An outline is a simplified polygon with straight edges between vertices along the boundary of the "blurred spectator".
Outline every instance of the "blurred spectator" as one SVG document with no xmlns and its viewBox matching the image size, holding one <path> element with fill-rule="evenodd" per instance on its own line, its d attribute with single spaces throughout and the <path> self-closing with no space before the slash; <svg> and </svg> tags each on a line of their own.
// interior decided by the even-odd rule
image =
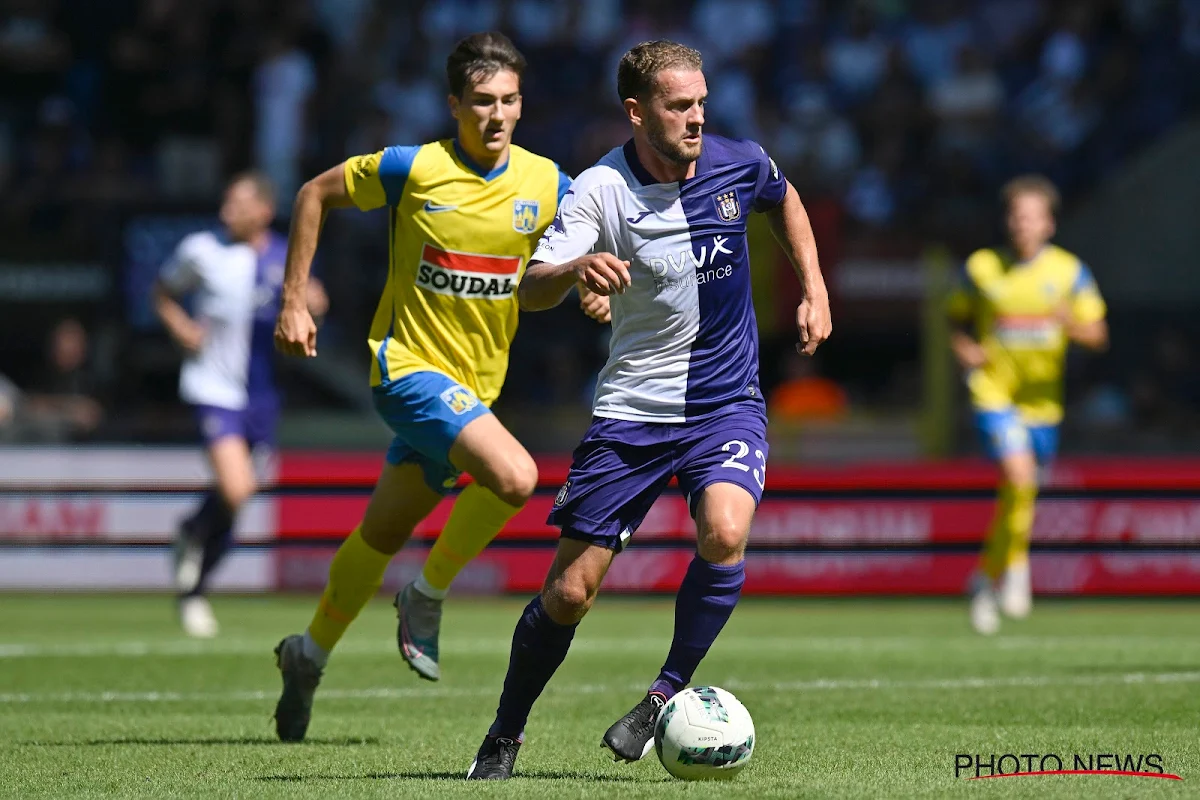
<svg viewBox="0 0 1200 800">
<path fill-rule="evenodd" d="M 987 55 L 980 49 L 968 45 L 958 53 L 958 68 L 955 73 L 935 83 L 930 89 L 928 105 L 938 122 L 937 133 L 938 145 L 945 150 L 960 150 L 978 155 L 992 139 L 1004 101 L 1004 89 L 999 77 L 991 67 Z"/>
<path fill-rule="evenodd" d="M 263 56 L 253 76 L 256 115 L 255 156 L 257 165 L 266 172 L 277 188 L 280 212 L 286 212 L 301 182 L 300 163 L 307 142 L 309 102 L 316 86 L 315 66 L 307 53 L 299 47 L 290 32 L 278 31 L 270 34 L 264 44 Z"/>
<path fill-rule="evenodd" d="M 950 77 L 956 69 L 957 54 L 965 47 L 975 44 L 975 30 L 964 9 L 965 4 L 959 0 L 914 0 L 915 18 L 904 35 L 903 44 L 908 62 L 917 78 L 926 86 L 932 86 Z"/>
<path fill-rule="evenodd" d="M 0 442 L 12 440 L 17 434 L 17 416 L 20 400 L 20 392 L 17 386 L 4 375 L 0 373 Z"/>
<path fill-rule="evenodd" d="M 846 391 L 835 382 L 819 374 L 816 360 L 786 351 L 782 357 L 783 378 L 770 394 L 768 400 L 768 410 L 773 419 L 780 419 L 789 421 L 834 420 L 842 418 L 848 413 L 848 401 Z"/>
<path fill-rule="evenodd" d="M 832 85 L 847 105 L 855 105 L 869 97 L 881 83 L 887 67 L 890 45 L 876 28 L 874 12 L 867 2 L 856 2 L 851 12 L 847 32 L 834 37 L 826 48 L 826 62 Z"/>
<path fill-rule="evenodd" d="M 615 64 L 626 48 L 640 41 L 667 36 L 702 49 L 709 88 L 708 131 L 757 139 L 801 191 L 811 214 L 839 221 L 818 234 L 823 266 L 836 277 L 839 255 L 891 249 L 902 237 L 935 239 L 960 253 L 992 238 L 995 190 L 1017 171 L 1044 170 L 1062 185 L 1068 205 L 1182 117 L 1200 108 L 1200 0 L 638 0 L 407 0 L 0 0 L 0 245 L 12 260 L 63 246 L 110 265 L 120 286 L 131 218 L 144 213 L 206 214 L 223 177 L 239 169 L 260 166 L 279 183 L 285 215 L 296 187 L 316 169 L 348 155 L 437 138 L 450 130 L 444 81 L 444 54 L 458 37 L 497 26 L 510 33 L 529 59 L 524 115 L 515 140 L 576 174 L 629 136 L 614 90 Z M 387 270 L 386 213 L 331 215 L 319 259 L 348 266 L 327 272 L 332 303 L 325 341 L 358 343 Z M 1184 379 L 1159 363 L 1138 379 L 1115 381 L 1138 418 L 1190 396 Z M 562 370 L 550 380 L 555 397 L 578 397 L 592 370 Z M 543 364 L 553 336 L 519 337 L 513 361 Z M 1086 400 L 1098 425 L 1115 411 L 1111 396 L 1097 388 Z M 28 372 L 6 362 L 3 369 L 23 386 Z M 578 337 L 584 351 L 601 335 L 590 327 Z"/>
<path fill-rule="evenodd" d="M 74 440 L 86 438 L 95 432 L 103 419 L 104 413 L 99 398 L 99 387 L 89 363 L 89 344 L 86 330 L 78 320 L 67 317 L 54 328 L 49 339 L 46 368 L 24 395 L 21 405 L 22 418 L 34 438 L 54 440 Z"/>
<path fill-rule="evenodd" d="M 70 67 L 71 51 L 70 42 L 56 26 L 54 20 L 58 3 L 54 0 L 7 0 L 2 9 L 6 12 L 0 20 L 0 82 L 4 87 L 5 98 L 27 108 L 35 105 L 58 88 L 62 77 Z"/>
<path fill-rule="evenodd" d="M 765 0 L 698 0 L 692 14 L 692 27 L 703 38 L 702 51 L 705 55 L 706 63 L 716 70 L 725 62 L 738 61 L 751 50 L 765 46 L 775 33 L 775 14 L 773 5 Z"/>
</svg>

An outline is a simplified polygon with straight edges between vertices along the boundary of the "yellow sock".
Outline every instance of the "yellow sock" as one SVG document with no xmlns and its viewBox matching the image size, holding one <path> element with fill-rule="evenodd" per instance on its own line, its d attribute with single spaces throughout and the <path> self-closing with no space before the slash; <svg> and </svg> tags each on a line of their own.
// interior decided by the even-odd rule
<svg viewBox="0 0 1200 800">
<path fill-rule="evenodd" d="M 430 551 L 422 571 L 423 580 L 433 589 L 439 592 L 445 592 L 459 572 L 491 542 L 504 526 L 520 509 L 506 503 L 490 491 L 476 483 L 471 483 L 462 492 L 454 504 L 449 519 Z"/>
<path fill-rule="evenodd" d="M 334 648 L 350 624 L 366 604 L 378 591 L 392 556 L 377 551 L 364 541 L 359 525 L 339 548 L 331 564 L 329 578 L 309 629 L 313 641 L 327 653 Z"/>
<path fill-rule="evenodd" d="M 994 519 L 986 541 L 981 564 L 984 573 L 993 580 L 998 580 L 1009 566 L 1022 563 L 1027 560 L 1037 492 L 1036 487 L 1030 486 L 1017 487 L 1004 482 L 999 489 Z"/>
<path fill-rule="evenodd" d="M 1005 569 L 1028 562 L 1033 522 L 1034 522 L 1037 493 L 1037 486 L 1013 487 L 1013 499 L 1009 514 L 1009 537 L 1007 550 L 1005 554 Z"/>
</svg>

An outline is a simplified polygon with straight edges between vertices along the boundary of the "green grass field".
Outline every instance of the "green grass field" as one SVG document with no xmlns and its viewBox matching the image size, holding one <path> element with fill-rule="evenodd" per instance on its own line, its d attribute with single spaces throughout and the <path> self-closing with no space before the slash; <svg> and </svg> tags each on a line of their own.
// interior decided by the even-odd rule
<svg viewBox="0 0 1200 800">
<path fill-rule="evenodd" d="M 671 634 L 672 603 L 602 598 L 577 635 L 569 658 L 534 711 L 513 781 L 503 785 L 467 783 L 461 779 L 493 714 L 507 660 L 509 638 L 523 600 L 451 600 L 444 626 L 442 683 L 420 683 L 395 653 L 393 611 L 382 600 L 365 611 L 329 664 L 306 744 L 286 746 L 275 741 L 271 715 L 279 684 L 271 649 L 282 635 L 304 629 L 315 598 L 218 598 L 214 604 L 224 629 L 215 642 L 192 642 L 177 632 L 169 599 L 143 596 L 1 596 L 0 603 L 0 793 L 5 796 L 406 797 L 1080 797 L 1180 797 L 1200 795 L 1200 606 L 1188 603 L 1046 602 L 991 641 L 971 635 L 960 603 L 895 601 L 744 601 L 695 679 L 734 690 L 754 715 L 759 739 L 753 762 L 732 784 L 684 784 L 671 779 L 652 756 L 635 766 L 606 762 L 598 745 L 604 729 L 638 700 L 660 665 Z M 1164 768 L 1184 781 L 1119 776 L 1046 776 L 970 781 L 954 776 L 955 753 L 1161 754 Z"/>
</svg>

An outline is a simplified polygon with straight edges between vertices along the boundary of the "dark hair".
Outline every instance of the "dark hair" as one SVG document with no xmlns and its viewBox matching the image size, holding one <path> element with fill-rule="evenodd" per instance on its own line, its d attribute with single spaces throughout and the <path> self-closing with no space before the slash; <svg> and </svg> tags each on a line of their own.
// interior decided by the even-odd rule
<svg viewBox="0 0 1200 800">
<path fill-rule="evenodd" d="M 227 186 L 231 187 L 242 182 L 249 182 L 260 199 L 272 207 L 276 206 L 276 189 L 273 182 L 264 172 L 257 170 L 247 170 L 236 174 L 228 181 Z"/>
<path fill-rule="evenodd" d="M 498 32 L 483 32 L 470 35 L 459 41 L 447 59 L 447 76 L 451 94 L 461 98 L 469 85 L 487 80 L 503 69 L 514 72 L 520 81 L 526 66 L 526 60 L 510 39 Z"/>
<path fill-rule="evenodd" d="M 1042 196 L 1047 200 L 1051 213 L 1057 213 L 1060 205 L 1060 194 L 1052 181 L 1042 175 L 1030 174 L 1016 177 L 1007 182 L 1002 188 L 1001 195 L 1006 208 L 1010 207 L 1016 196 L 1026 194 L 1037 194 Z"/>
<path fill-rule="evenodd" d="M 622 103 L 625 99 L 645 97 L 653 88 L 656 77 L 659 72 L 670 69 L 702 70 L 702 56 L 697 50 L 669 40 L 656 40 L 639 44 L 629 50 L 620 60 L 617 73 L 617 91 Z"/>
</svg>

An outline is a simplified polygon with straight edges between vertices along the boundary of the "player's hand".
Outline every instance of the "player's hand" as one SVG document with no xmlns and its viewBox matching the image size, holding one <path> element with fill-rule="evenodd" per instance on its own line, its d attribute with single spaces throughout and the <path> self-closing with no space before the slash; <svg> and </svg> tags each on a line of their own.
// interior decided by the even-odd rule
<svg viewBox="0 0 1200 800">
<path fill-rule="evenodd" d="M 831 334 L 832 326 L 828 295 L 822 292 L 821 294 L 808 296 L 797 308 L 796 322 L 800 340 L 796 347 L 798 354 L 812 356 L 817 349 Z"/>
<path fill-rule="evenodd" d="M 615 294 L 621 294 L 632 284 L 629 270 L 630 262 L 621 260 L 609 253 L 603 252 L 582 257 L 576 260 L 573 267 L 579 282 L 592 292 L 605 297 Z"/>
<path fill-rule="evenodd" d="M 604 324 L 611 322 L 611 311 L 609 298 L 591 291 L 580 283 L 579 287 L 580 301 L 580 307 L 587 316 L 600 323 Z"/>
<path fill-rule="evenodd" d="M 316 345 L 317 327 L 307 307 L 283 306 L 277 319 L 274 337 L 276 349 L 285 355 L 296 356 L 315 357 L 317 353 Z"/>
<path fill-rule="evenodd" d="M 987 352 L 980 343 L 973 338 L 965 334 L 955 334 L 951 340 L 951 348 L 956 359 L 966 372 L 986 366 L 988 360 Z"/>
</svg>

